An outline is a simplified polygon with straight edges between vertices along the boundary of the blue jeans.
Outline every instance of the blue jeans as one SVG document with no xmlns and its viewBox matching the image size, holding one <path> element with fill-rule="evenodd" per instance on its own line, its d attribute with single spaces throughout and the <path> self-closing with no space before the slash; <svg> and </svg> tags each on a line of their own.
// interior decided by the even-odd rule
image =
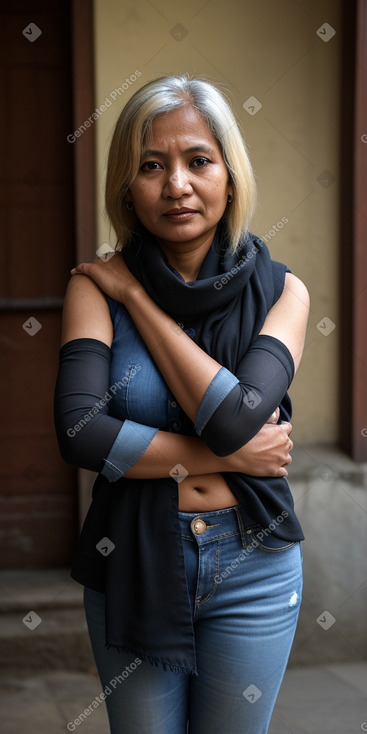
<svg viewBox="0 0 367 734">
<path fill-rule="evenodd" d="M 287 663 L 297 623 L 302 589 L 302 561 L 300 545 L 277 539 L 258 527 L 244 528 L 237 510 L 231 508 L 214 512 L 196 513 L 179 513 L 184 549 L 187 579 L 194 622 L 198 668 L 198 677 L 169 672 L 141 660 L 136 656 L 105 647 L 104 594 L 85 588 L 85 608 L 90 637 L 101 682 L 106 694 L 106 702 L 112 734 L 234 734 L 266 734 L 275 702 Z"/>
</svg>

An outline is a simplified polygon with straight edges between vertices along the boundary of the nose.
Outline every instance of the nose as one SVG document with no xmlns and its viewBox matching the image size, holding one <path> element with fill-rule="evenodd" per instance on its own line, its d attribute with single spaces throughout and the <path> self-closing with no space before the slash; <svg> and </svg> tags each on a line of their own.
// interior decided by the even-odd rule
<svg viewBox="0 0 367 734">
<path fill-rule="evenodd" d="M 165 185 L 165 193 L 168 197 L 179 198 L 183 195 L 192 193 L 192 189 L 189 177 L 185 171 L 182 168 L 178 167 L 175 170 L 168 178 Z"/>
</svg>

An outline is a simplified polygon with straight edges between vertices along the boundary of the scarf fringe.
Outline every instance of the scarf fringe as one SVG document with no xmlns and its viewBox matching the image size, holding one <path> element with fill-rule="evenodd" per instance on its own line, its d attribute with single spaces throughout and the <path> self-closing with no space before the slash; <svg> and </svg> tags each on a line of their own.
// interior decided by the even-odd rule
<svg viewBox="0 0 367 734">
<path fill-rule="evenodd" d="M 164 670 L 172 672 L 177 675 L 182 673 L 196 677 L 198 677 L 198 673 L 194 670 L 185 666 L 180 666 L 176 664 L 170 663 L 164 660 L 142 652 L 125 645 L 116 645 L 105 642 L 105 649 L 110 649 L 112 648 L 116 650 L 120 653 L 126 653 L 138 656 L 141 660 L 157 667 L 162 666 Z"/>
</svg>

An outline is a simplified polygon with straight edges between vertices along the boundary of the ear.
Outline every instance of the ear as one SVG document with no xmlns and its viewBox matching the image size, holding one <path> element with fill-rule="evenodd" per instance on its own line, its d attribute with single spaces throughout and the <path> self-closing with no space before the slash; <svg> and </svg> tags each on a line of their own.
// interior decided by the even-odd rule
<svg viewBox="0 0 367 734">
<path fill-rule="evenodd" d="M 129 212 L 132 212 L 134 208 L 133 199 L 130 192 L 130 189 L 128 189 L 124 198 L 123 201 L 126 208 Z"/>
</svg>

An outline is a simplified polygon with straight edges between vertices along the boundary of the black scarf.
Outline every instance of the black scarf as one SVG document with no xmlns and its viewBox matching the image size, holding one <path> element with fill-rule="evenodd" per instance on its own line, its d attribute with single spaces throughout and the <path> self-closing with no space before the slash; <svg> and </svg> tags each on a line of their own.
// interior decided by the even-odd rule
<svg viewBox="0 0 367 734">
<path fill-rule="evenodd" d="M 100 509 L 100 527 L 96 532 L 97 542 L 103 533 L 117 546 L 108 557 L 97 562 L 105 565 L 106 629 L 107 644 L 138 654 L 142 658 L 178 671 L 197 674 L 193 626 L 186 583 L 183 551 L 178 519 L 177 484 L 173 479 L 137 480 L 122 479 L 110 485 L 100 474 L 95 484 L 93 497 Z M 188 283 L 169 264 L 163 252 L 152 236 L 145 229 L 136 235 L 133 245 L 123 251 L 123 257 L 130 269 L 158 305 L 175 319 L 185 329 L 195 329 L 194 340 L 211 356 L 235 374 L 236 364 L 260 331 L 268 311 L 282 292 L 286 266 L 271 261 L 266 245 L 252 234 L 244 238 L 236 254 L 230 255 L 223 236 L 219 228 L 211 247 L 202 265 L 196 281 Z M 285 480 L 249 477 L 243 474 L 223 474 L 233 492 L 257 523 L 265 527 L 285 508 L 290 522 L 283 522 L 278 537 L 295 540 L 304 538 L 293 510 L 293 501 Z M 290 401 L 286 395 L 280 410 L 283 419 L 290 419 Z"/>
</svg>

